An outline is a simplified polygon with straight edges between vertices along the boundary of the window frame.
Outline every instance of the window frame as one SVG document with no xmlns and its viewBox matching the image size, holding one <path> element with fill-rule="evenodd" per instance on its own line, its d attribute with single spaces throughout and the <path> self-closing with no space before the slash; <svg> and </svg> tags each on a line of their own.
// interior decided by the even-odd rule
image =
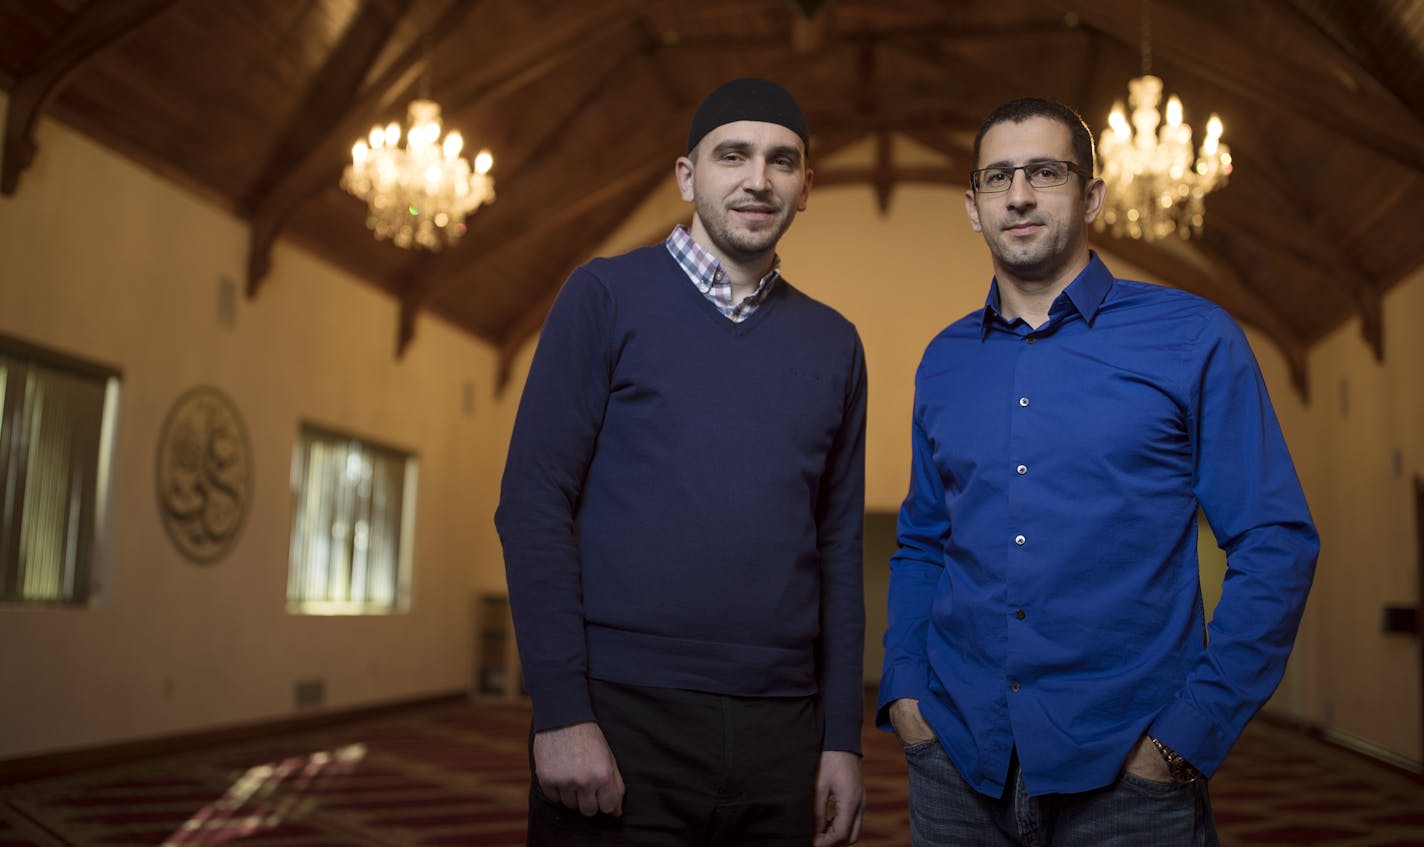
<svg viewBox="0 0 1424 847">
<path fill-rule="evenodd" d="M 0 331 L 0 353 L 26 363 L 30 367 L 38 367 L 102 383 L 102 406 L 94 457 L 94 480 L 87 572 L 79 574 L 85 584 L 82 589 L 76 589 L 71 599 L 30 599 L 0 595 L 0 612 L 51 612 L 82 611 L 102 605 L 107 596 L 108 578 L 112 570 L 116 472 L 120 415 L 123 396 L 123 373 L 120 368 L 90 360 Z M 0 522 L 9 518 L 4 513 L 6 488 L 4 480 L 0 480 Z M 8 381 L 8 376 L 0 382 L 0 414 L 4 413 L 3 383 Z"/>
<path fill-rule="evenodd" d="M 285 607 L 288 614 L 308 616 L 377 616 L 407 614 L 412 605 L 415 536 L 417 524 L 420 459 L 417 452 L 346 430 L 303 419 L 298 425 L 291 455 L 289 486 L 292 495 L 288 541 Z M 301 522 L 302 496 L 300 472 L 303 452 L 310 454 L 308 436 L 330 444 L 334 442 L 359 443 L 364 450 L 402 461 L 401 499 L 395 562 L 392 575 L 392 599 L 388 604 L 374 601 L 293 598 L 296 563 L 294 559 Z"/>
</svg>

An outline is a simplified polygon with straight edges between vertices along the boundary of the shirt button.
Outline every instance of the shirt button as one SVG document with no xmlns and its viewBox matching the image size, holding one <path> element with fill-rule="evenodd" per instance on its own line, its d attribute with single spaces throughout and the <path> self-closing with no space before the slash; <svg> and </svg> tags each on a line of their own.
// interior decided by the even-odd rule
<svg viewBox="0 0 1424 847">
<path fill-rule="evenodd" d="M 1019 620 L 1024 620 L 1026 617 L 1026 612 L 1022 609 L 1020 609 L 1015 612 L 1015 618 Z"/>
<path fill-rule="evenodd" d="M 1035 336 L 1027 336 L 1026 339 L 1026 343 L 1030 344 L 1034 344 L 1037 340 Z"/>
<path fill-rule="evenodd" d="M 1021 407 L 1027 407 L 1030 403 L 1029 399 L 1025 396 L 1019 398 L 1018 402 Z"/>
<path fill-rule="evenodd" d="M 1019 681 L 1012 681 L 1010 684 L 1011 691 L 1016 692 L 1020 691 L 1021 687 Z"/>
<path fill-rule="evenodd" d="M 1016 469 L 1017 474 L 1022 475 L 1027 474 L 1027 469 L 1026 465 L 1019 464 Z"/>
<path fill-rule="evenodd" d="M 1017 546 L 1023 546 L 1026 542 L 1026 536 L 1020 534 L 1015 537 L 1014 541 Z"/>
</svg>

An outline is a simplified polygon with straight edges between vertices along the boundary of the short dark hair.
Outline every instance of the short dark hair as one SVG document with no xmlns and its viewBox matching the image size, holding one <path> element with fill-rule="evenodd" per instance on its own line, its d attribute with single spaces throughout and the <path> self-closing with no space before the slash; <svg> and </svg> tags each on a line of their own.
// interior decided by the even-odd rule
<svg viewBox="0 0 1424 847">
<path fill-rule="evenodd" d="M 982 122 L 973 142 L 973 167 L 978 169 L 982 139 L 990 128 L 1001 123 L 1020 123 L 1031 118 L 1040 117 L 1055 121 L 1070 129 L 1073 152 L 1076 164 L 1094 174 L 1096 173 L 1094 141 L 1091 132 L 1081 116 L 1072 109 L 1058 102 L 1041 98 L 1027 97 L 1010 101 L 993 110 Z"/>
</svg>

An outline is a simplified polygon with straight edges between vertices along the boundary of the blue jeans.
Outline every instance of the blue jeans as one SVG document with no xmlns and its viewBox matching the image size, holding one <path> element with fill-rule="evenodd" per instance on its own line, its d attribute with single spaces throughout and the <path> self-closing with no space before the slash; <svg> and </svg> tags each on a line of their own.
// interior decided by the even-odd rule
<svg viewBox="0 0 1424 847">
<path fill-rule="evenodd" d="M 905 754 L 909 769 L 909 806 L 912 842 L 917 847 L 1109 847 L 1179 847 L 1218 847 L 1205 779 L 1186 785 L 1152 782 L 1123 772 L 1111 785 L 1088 792 L 1030 797 L 1026 791 L 1017 758 L 1013 758 L 1004 795 L 999 799 L 981 794 L 964 781 L 937 739 L 906 747 Z"/>
</svg>

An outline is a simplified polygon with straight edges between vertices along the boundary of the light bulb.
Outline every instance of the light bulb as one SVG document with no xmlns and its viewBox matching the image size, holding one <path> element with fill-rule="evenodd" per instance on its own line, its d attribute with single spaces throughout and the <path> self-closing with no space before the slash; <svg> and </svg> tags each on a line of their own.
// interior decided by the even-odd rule
<svg viewBox="0 0 1424 847">
<path fill-rule="evenodd" d="M 448 134 L 443 143 L 443 149 L 445 160 L 453 160 L 458 157 L 463 147 L 463 139 L 461 134 L 457 131 L 453 131 Z"/>
<path fill-rule="evenodd" d="M 1115 101 L 1111 112 L 1109 116 L 1109 123 L 1112 129 L 1117 135 L 1125 140 L 1131 137 L 1131 130 L 1124 113 L 1123 105 L 1121 101 Z"/>
<path fill-rule="evenodd" d="M 1180 100 L 1176 95 L 1172 95 L 1169 99 L 1166 105 L 1166 119 L 1169 126 L 1174 127 L 1181 125 L 1183 117 L 1183 108 Z"/>
</svg>

